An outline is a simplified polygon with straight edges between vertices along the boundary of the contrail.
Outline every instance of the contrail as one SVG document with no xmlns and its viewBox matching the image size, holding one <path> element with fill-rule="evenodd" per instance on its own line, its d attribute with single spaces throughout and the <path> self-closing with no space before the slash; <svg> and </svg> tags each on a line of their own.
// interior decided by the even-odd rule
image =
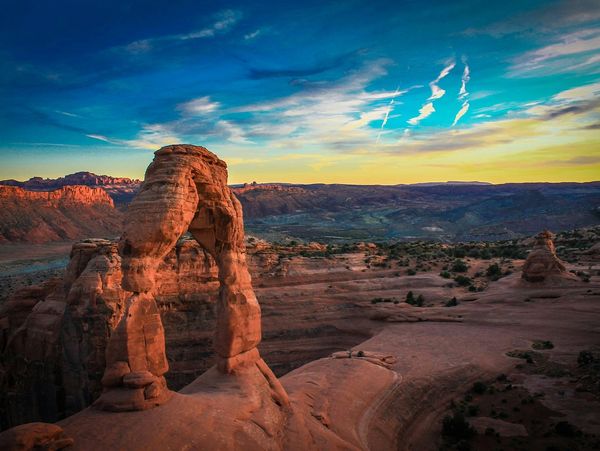
<svg viewBox="0 0 600 451">
<path fill-rule="evenodd" d="M 385 115 L 380 128 L 376 141 L 376 143 L 379 143 L 382 131 L 387 123 L 389 115 L 393 107 L 394 102 L 400 91 L 399 92 L 399 87 L 397 87 L 390 101 L 386 110 Z"/>
</svg>

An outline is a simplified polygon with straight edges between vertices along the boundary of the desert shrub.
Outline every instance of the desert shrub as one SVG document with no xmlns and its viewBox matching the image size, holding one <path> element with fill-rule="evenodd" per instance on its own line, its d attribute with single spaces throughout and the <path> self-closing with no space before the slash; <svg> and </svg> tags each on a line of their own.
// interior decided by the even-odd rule
<svg viewBox="0 0 600 451">
<path fill-rule="evenodd" d="M 447 271 L 445 270 L 441 272 L 440 271 L 440 276 L 447 279 L 451 278 L 451 274 Z"/>
<path fill-rule="evenodd" d="M 383 298 L 379 297 L 371 300 L 372 305 L 373 304 L 382 303 L 390 303 L 394 301 L 392 298 Z"/>
<path fill-rule="evenodd" d="M 415 297 L 412 291 L 409 291 L 406 298 L 406 303 L 413 306 L 422 307 L 424 303 L 425 300 L 422 294 L 418 295 L 415 299 Z"/>
<path fill-rule="evenodd" d="M 489 260 L 492 257 L 490 251 L 487 249 L 482 249 L 484 250 L 480 251 L 480 258 L 485 260 Z"/>
<path fill-rule="evenodd" d="M 472 285 L 472 279 L 471 279 L 468 277 L 463 275 L 459 275 L 455 277 L 454 280 L 459 286 L 467 286 Z"/>
<path fill-rule="evenodd" d="M 580 367 L 589 365 L 595 363 L 597 360 L 593 353 L 589 351 L 585 350 L 579 353 L 577 360 L 578 366 L 581 366 Z"/>
<path fill-rule="evenodd" d="M 533 342 L 532 347 L 533 349 L 538 350 L 542 350 L 553 349 L 554 347 L 553 343 L 551 341 L 543 340 L 537 340 Z"/>
<path fill-rule="evenodd" d="M 466 272 L 468 269 L 468 265 L 462 260 L 458 259 L 453 262 L 451 269 L 451 271 L 456 272 Z"/>
<path fill-rule="evenodd" d="M 478 381 L 474 383 L 471 390 L 475 393 L 478 394 L 484 394 L 487 390 L 488 389 L 487 384 L 481 381 Z"/>
<path fill-rule="evenodd" d="M 406 272 L 408 276 L 416 275 L 417 271 L 415 269 L 411 268 L 408 268 Z"/>
<path fill-rule="evenodd" d="M 566 421 L 560 421 L 555 425 L 554 429 L 557 434 L 567 437 L 573 437 L 578 434 L 578 430 L 575 426 L 570 423 Z"/>
<path fill-rule="evenodd" d="M 445 307 L 453 307 L 458 305 L 458 302 L 456 298 L 457 297 L 453 297 L 453 298 L 449 300 L 445 303 Z"/>
<path fill-rule="evenodd" d="M 489 266 L 488 267 L 486 271 L 486 276 L 492 279 L 493 280 L 498 280 L 502 275 L 502 271 L 500 267 L 497 263 L 494 263 Z"/>
<path fill-rule="evenodd" d="M 448 416 L 444 417 L 442 427 L 442 434 L 457 441 L 459 440 L 470 439 L 475 433 L 475 431 L 469 423 L 465 419 L 462 413 L 457 412 L 452 416 Z"/>
</svg>

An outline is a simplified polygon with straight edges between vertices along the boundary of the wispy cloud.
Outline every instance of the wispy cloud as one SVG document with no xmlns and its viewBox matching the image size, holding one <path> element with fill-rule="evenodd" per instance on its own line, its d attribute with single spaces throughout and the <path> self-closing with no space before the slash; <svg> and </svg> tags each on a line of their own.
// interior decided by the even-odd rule
<svg viewBox="0 0 600 451">
<path fill-rule="evenodd" d="M 555 69 L 561 72 L 569 71 L 590 66 L 600 62 L 597 53 L 600 49 L 600 28 L 595 27 L 577 31 L 563 35 L 557 39 L 554 43 L 525 53 L 516 58 L 511 69 L 514 75 L 523 75 L 529 72 L 536 72 L 548 66 L 555 72 Z"/>
<path fill-rule="evenodd" d="M 415 117 L 408 120 L 407 122 L 411 125 L 416 125 L 422 120 L 426 118 L 432 114 L 435 110 L 435 109 L 432 102 L 429 102 L 422 106 L 419 110 L 419 115 Z"/>
<path fill-rule="evenodd" d="M 445 95 L 445 90 L 441 89 L 437 84 L 450 73 L 455 66 L 455 62 L 451 62 L 445 67 L 443 69 L 440 73 L 436 79 L 429 83 L 431 90 L 431 96 L 427 99 L 431 101 L 441 98 Z"/>
<path fill-rule="evenodd" d="M 499 38 L 513 34 L 519 34 L 550 33 L 562 28 L 566 28 L 594 22 L 600 19 L 600 10 L 597 0 L 560 0 L 552 2 L 540 2 L 540 7 L 519 13 L 509 15 L 508 18 L 477 28 L 469 28 L 461 33 L 468 36 L 487 35 Z"/>
<path fill-rule="evenodd" d="M 220 102 L 211 101 L 210 96 L 204 96 L 186 102 L 178 105 L 177 109 L 186 113 L 195 115 L 196 114 L 206 114 L 212 112 L 216 110 L 220 107 Z"/>
<path fill-rule="evenodd" d="M 382 122 L 380 129 L 380 131 L 378 134 L 376 142 L 378 143 L 380 140 L 381 134 L 388 121 L 388 120 L 390 113 L 393 109 L 393 107 L 395 99 L 399 93 L 399 87 L 397 87 L 393 97 L 391 98 L 389 103 L 385 111 L 385 115 Z"/>
<path fill-rule="evenodd" d="M 438 83 L 450 73 L 455 66 L 455 62 L 451 61 L 445 66 L 439 74 L 438 77 L 429 83 L 431 94 L 427 101 L 419 110 L 418 116 L 412 118 L 407 121 L 410 125 L 417 125 L 421 121 L 429 116 L 436 111 L 433 104 L 433 101 L 441 98 L 445 95 L 445 90 L 439 87 Z"/>
<path fill-rule="evenodd" d="M 219 12 L 214 15 L 214 21 L 209 25 L 203 28 L 187 33 L 161 36 L 134 41 L 123 47 L 126 51 L 133 54 L 146 53 L 154 49 L 156 45 L 167 44 L 172 42 L 185 41 L 199 39 L 210 38 L 219 34 L 223 34 L 228 32 L 239 22 L 242 17 L 241 11 L 227 9 Z"/>
<path fill-rule="evenodd" d="M 470 80 L 470 69 L 466 61 L 466 58 L 463 58 L 464 68 L 463 73 L 461 79 L 461 87 L 459 91 L 458 98 L 460 100 L 462 100 L 462 105 L 455 117 L 452 126 L 455 126 L 460 119 L 468 112 L 470 106 L 469 101 L 469 93 L 467 90 L 467 85 Z"/>
<path fill-rule="evenodd" d="M 262 30 L 260 29 L 256 29 L 255 31 L 248 33 L 244 35 L 244 40 L 249 41 L 247 40 L 252 40 L 256 38 L 262 34 Z"/>
</svg>

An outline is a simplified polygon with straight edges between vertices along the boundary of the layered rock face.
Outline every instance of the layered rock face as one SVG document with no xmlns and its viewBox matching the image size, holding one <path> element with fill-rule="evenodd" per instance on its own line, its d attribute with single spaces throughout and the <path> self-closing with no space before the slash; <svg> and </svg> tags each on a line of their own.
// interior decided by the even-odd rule
<svg viewBox="0 0 600 451">
<path fill-rule="evenodd" d="M 574 277 L 567 271 L 565 266 L 556 254 L 555 248 L 553 243 L 554 235 L 548 231 L 543 231 L 536 236 L 534 246 L 532 250 L 529 254 L 522 269 L 522 278 L 529 282 L 543 282 L 555 278 L 560 278 L 571 279 Z"/>
<path fill-rule="evenodd" d="M 104 175 L 98 175 L 88 172 L 78 172 L 54 179 L 35 177 L 31 178 L 27 181 L 5 180 L 0 181 L 0 185 L 20 187 L 32 191 L 49 191 L 58 189 L 65 186 L 81 185 L 92 187 L 99 187 L 106 191 L 116 203 L 121 204 L 130 202 L 139 189 L 141 182 L 140 180 L 123 177 L 115 177 Z"/>
<path fill-rule="evenodd" d="M 103 189 L 83 186 L 66 186 L 56 190 L 47 192 L 27 191 L 18 187 L 0 185 L 0 242 L 21 242 L 42 243 L 50 241 L 79 239 L 89 236 L 111 237 L 117 235 L 121 228 L 122 215 L 114 206 L 113 200 Z"/>
</svg>

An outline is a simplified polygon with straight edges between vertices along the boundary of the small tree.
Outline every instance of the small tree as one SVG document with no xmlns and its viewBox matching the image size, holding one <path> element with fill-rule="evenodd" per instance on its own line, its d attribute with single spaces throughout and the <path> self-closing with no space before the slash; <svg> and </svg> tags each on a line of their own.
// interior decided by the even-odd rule
<svg viewBox="0 0 600 451">
<path fill-rule="evenodd" d="M 492 279 L 493 280 L 498 280 L 502 275 L 502 271 L 500 267 L 497 263 L 493 263 L 487 268 L 486 272 L 486 276 Z"/>
<path fill-rule="evenodd" d="M 407 294 L 406 299 L 406 303 L 411 304 L 409 305 L 414 305 L 415 301 L 415 299 L 414 295 L 412 291 L 409 291 Z"/>
<path fill-rule="evenodd" d="M 451 270 L 454 272 L 466 272 L 468 269 L 468 265 L 462 260 L 458 259 L 453 262 Z"/>
</svg>

